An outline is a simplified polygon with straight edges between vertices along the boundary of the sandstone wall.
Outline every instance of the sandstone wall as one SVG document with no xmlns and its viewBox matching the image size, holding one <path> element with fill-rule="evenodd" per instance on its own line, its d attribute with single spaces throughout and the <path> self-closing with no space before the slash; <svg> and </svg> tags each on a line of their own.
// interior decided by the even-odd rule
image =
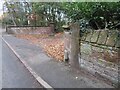
<svg viewBox="0 0 120 90">
<path fill-rule="evenodd" d="M 25 26 L 21 27 L 14 27 L 10 26 L 12 27 L 8 27 L 6 31 L 7 31 L 8 34 L 51 34 L 53 31 L 51 27 L 23 27 Z"/>
<path fill-rule="evenodd" d="M 117 83 L 118 85 L 118 78 L 119 64 L 118 64 L 120 61 L 119 55 L 120 43 L 120 32 L 117 30 L 97 30 L 95 31 L 91 30 L 87 30 L 87 32 L 82 36 L 78 42 L 80 42 L 80 48 L 79 59 L 79 63 L 80 67 L 85 69 L 87 70 L 91 73 L 99 75 L 109 80 L 116 85 Z M 65 49 L 68 50 L 69 54 L 71 52 L 70 49 L 71 42 L 70 41 L 70 36 L 72 36 L 68 33 L 65 33 Z"/>
</svg>

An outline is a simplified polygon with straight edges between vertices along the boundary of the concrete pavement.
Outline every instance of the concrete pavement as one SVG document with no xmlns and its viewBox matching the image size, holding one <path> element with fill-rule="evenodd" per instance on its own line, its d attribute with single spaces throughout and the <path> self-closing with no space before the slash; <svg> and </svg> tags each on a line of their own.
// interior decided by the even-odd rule
<svg viewBox="0 0 120 90">
<path fill-rule="evenodd" d="M 24 63 L 26 67 L 27 66 L 28 66 L 33 75 L 40 83 L 44 83 L 41 85 L 56 88 L 113 88 L 113 87 L 107 84 L 100 80 L 99 80 L 93 76 L 90 76 L 85 74 L 81 71 L 76 71 L 72 70 L 72 68 L 67 65 L 66 65 L 63 63 L 58 62 L 47 56 L 41 48 L 33 44 L 26 40 L 15 38 L 17 37 L 11 36 L 3 36 L 4 39 L 11 47 L 19 56 Z M 43 81 L 41 82 L 41 78 Z"/>
<path fill-rule="evenodd" d="M 0 90 L 2 87 L 2 41 L 1 37 L 2 37 L 0 33 Z"/>
</svg>

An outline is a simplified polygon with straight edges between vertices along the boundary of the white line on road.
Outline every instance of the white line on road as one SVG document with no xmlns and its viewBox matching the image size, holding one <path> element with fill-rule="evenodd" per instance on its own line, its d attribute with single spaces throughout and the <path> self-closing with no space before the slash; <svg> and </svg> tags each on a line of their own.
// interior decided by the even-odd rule
<svg viewBox="0 0 120 90">
<path fill-rule="evenodd" d="M 33 71 L 32 69 L 20 56 L 12 47 L 2 36 L 2 39 L 13 52 L 17 57 L 24 65 L 28 70 L 35 78 L 41 85 L 43 85 L 44 88 L 48 89 L 52 89 L 55 90 L 51 87 L 53 86 L 51 86 L 46 82 L 35 72 L 34 73 L 34 69 Z"/>
</svg>

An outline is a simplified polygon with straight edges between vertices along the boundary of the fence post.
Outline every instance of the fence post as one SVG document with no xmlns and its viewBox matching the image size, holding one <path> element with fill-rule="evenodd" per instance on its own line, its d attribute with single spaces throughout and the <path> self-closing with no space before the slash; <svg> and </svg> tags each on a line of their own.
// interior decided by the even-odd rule
<svg viewBox="0 0 120 90">
<path fill-rule="evenodd" d="M 70 46 L 70 65 L 75 68 L 79 69 L 79 56 L 78 58 L 79 54 L 79 34 L 80 28 L 78 23 L 76 22 L 77 23 L 72 23 L 70 26 L 71 33 Z"/>
</svg>

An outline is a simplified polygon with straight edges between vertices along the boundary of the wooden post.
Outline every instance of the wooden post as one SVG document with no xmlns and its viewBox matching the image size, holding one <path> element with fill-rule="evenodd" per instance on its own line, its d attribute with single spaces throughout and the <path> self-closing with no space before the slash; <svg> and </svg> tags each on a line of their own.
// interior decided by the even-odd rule
<svg viewBox="0 0 120 90">
<path fill-rule="evenodd" d="M 78 23 L 76 22 L 77 23 L 72 23 L 70 26 L 71 33 L 70 46 L 70 65 L 75 68 L 79 69 L 79 56 L 78 58 L 79 52 L 79 36 L 80 38 L 79 34 L 80 28 Z"/>
</svg>

